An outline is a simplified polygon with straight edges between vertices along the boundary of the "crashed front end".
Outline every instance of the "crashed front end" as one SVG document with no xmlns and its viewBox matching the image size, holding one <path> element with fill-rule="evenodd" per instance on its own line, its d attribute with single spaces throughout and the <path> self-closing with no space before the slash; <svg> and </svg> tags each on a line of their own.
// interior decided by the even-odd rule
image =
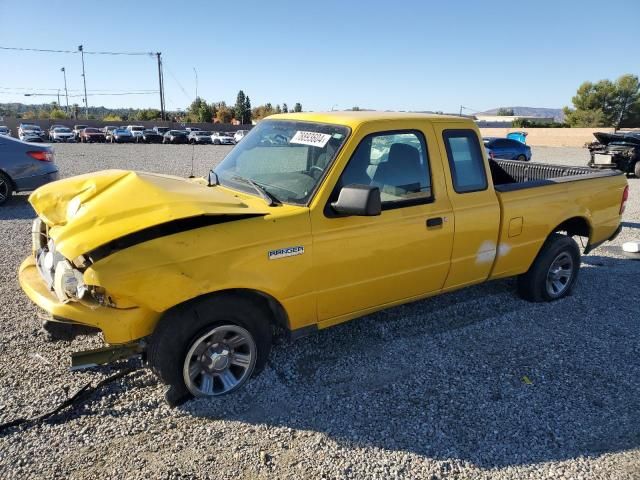
<svg viewBox="0 0 640 480">
<path fill-rule="evenodd" d="M 597 141 L 586 145 L 591 155 L 588 164 L 589 168 L 608 169 L 616 169 L 628 173 L 633 173 L 636 162 L 640 161 L 640 137 L 636 134 L 630 134 L 622 133 L 610 134 L 599 132 L 593 133 Z"/>
<path fill-rule="evenodd" d="M 83 255 L 73 259 L 66 258 L 56 249 L 55 242 L 49 235 L 49 227 L 38 217 L 32 224 L 32 255 L 24 260 L 19 271 L 19 280 L 22 289 L 32 301 L 48 313 L 47 323 L 54 322 L 51 328 L 56 329 L 56 323 L 78 327 L 77 331 L 81 333 L 98 330 L 103 332 L 105 342 L 109 344 L 126 344 L 151 333 L 151 329 L 148 325 L 155 323 L 160 314 L 138 306 L 125 305 L 121 308 L 102 286 L 86 284 L 84 273 L 92 264 L 91 260 Z"/>
</svg>

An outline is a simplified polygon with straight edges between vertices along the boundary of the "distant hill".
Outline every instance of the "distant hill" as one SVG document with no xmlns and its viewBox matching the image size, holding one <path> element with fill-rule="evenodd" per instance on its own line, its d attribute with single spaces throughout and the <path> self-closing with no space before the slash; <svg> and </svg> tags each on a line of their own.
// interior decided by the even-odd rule
<svg viewBox="0 0 640 480">
<path fill-rule="evenodd" d="M 500 108 L 513 109 L 515 115 L 529 116 L 547 118 L 553 117 L 556 122 L 564 122 L 564 114 L 561 108 L 550 108 L 528 107 L 515 106 L 517 107 L 500 107 L 481 112 L 477 112 L 477 114 L 496 115 Z"/>
</svg>

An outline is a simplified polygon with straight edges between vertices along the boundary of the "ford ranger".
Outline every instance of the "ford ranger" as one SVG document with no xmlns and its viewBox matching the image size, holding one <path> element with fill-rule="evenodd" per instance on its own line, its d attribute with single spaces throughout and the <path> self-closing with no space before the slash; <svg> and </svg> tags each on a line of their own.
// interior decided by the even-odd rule
<svg viewBox="0 0 640 480">
<path fill-rule="evenodd" d="M 186 179 L 164 175 L 111 170 L 69 178 L 41 187 L 29 197 L 38 216 L 33 225 L 33 251 L 20 266 L 19 279 L 25 294 L 50 314 L 49 326 L 101 330 L 106 348 L 74 354 L 71 366 L 82 367 L 142 353 L 151 369 L 168 385 L 167 399 L 174 404 L 192 396 L 216 396 L 235 391 L 266 364 L 274 334 L 302 335 L 386 308 L 498 278 L 517 277 L 517 291 L 526 301 L 556 301 L 569 294 L 578 277 L 581 255 L 573 236 L 585 237 L 587 252 L 618 234 L 628 192 L 625 176 L 619 172 L 487 159 L 476 123 L 461 117 L 373 112 L 278 114 L 258 123 L 210 174 L 208 179 Z"/>
</svg>

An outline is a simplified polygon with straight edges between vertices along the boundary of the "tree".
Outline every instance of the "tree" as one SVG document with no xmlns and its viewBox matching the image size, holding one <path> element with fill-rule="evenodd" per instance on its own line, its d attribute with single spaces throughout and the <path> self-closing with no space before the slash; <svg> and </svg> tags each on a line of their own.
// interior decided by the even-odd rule
<svg viewBox="0 0 640 480">
<path fill-rule="evenodd" d="M 360 107 L 359 106 L 355 106 L 350 110 L 355 111 L 360 111 Z"/>
<path fill-rule="evenodd" d="M 277 112 L 275 110 L 270 103 L 266 103 L 265 105 L 261 105 L 252 109 L 252 117 L 256 120 L 260 120 Z"/>
<path fill-rule="evenodd" d="M 135 120 L 144 121 L 148 121 L 158 119 L 160 118 L 160 111 L 156 109 L 141 109 L 136 112 L 133 116 Z"/>
<path fill-rule="evenodd" d="M 79 105 L 75 103 L 72 106 L 73 118 L 76 119 L 78 118 L 79 112 Z"/>
<path fill-rule="evenodd" d="M 122 121 L 122 118 L 118 115 L 113 114 L 109 114 L 103 117 L 103 121 Z"/>
<path fill-rule="evenodd" d="M 514 116 L 514 109 L 512 108 L 499 108 L 496 114 L 499 116 Z"/>
<path fill-rule="evenodd" d="M 294 112 L 302 112 L 302 105 L 300 103 L 296 103 L 294 107 Z"/>
<path fill-rule="evenodd" d="M 607 80 L 601 80 L 595 83 L 587 81 L 581 84 L 572 100 L 575 109 L 564 108 L 565 117 L 568 124 L 575 127 L 593 127 L 614 126 L 618 128 L 622 126 L 640 125 L 640 83 L 636 75 L 627 74 L 620 77 L 614 82 Z"/>
<path fill-rule="evenodd" d="M 282 110 L 283 113 L 288 113 L 288 107 L 286 103 L 283 103 Z"/>
<path fill-rule="evenodd" d="M 228 107 L 224 101 L 216 103 L 216 118 L 219 123 L 223 123 L 227 124 L 230 123 L 233 118 L 234 114 L 231 108 Z"/>
<path fill-rule="evenodd" d="M 282 112 L 281 108 L 279 104 L 276 105 L 275 113 L 278 114 L 282 113 Z"/>
<path fill-rule="evenodd" d="M 241 125 L 245 123 L 246 111 L 246 97 L 243 91 L 241 89 L 238 93 L 234 110 L 235 118 L 240 121 Z"/>
<path fill-rule="evenodd" d="M 49 116 L 50 119 L 66 119 L 67 117 L 66 113 L 62 110 L 58 108 L 54 108 L 50 113 Z"/>
<path fill-rule="evenodd" d="M 211 123 L 213 117 L 210 106 L 205 102 L 203 101 L 198 112 L 198 121 L 201 122 Z"/>
<path fill-rule="evenodd" d="M 22 118 L 26 120 L 31 120 L 36 119 L 36 114 L 32 111 L 27 111 L 22 114 Z"/>
<path fill-rule="evenodd" d="M 187 111 L 187 114 L 192 118 L 197 119 L 203 102 L 201 98 L 200 97 L 196 97 L 196 98 L 190 105 Z"/>
<path fill-rule="evenodd" d="M 247 94 L 245 101 L 245 113 L 246 117 L 245 119 L 247 124 L 251 124 L 252 122 L 252 111 L 250 99 L 248 95 Z"/>
</svg>

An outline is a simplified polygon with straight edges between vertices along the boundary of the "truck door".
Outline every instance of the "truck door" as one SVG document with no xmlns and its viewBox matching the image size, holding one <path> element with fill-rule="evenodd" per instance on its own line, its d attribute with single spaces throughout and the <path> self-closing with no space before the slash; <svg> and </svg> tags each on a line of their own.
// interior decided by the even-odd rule
<svg viewBox="0 0 640 480">
<path fill-rule="evenodd" d="M 500 206 L 494 190 L 488 163 L 484 156 L 476 130 L 460 128 L 460 124 L 438 123 L 434 125 L 441 149 L 450 167 L 445 169 L 450 198 L 453 208 L 455 220 L 455 229 L 451 268 L 445 284 L 446 289 L 477 283 L 486 280 L 490 273 L 495 257 L 498 253 L 498 239 L 500 223 Z"/>
<path fill-rule="evenodd" d="M 401 300 L 422 296 L 441 289 L 448 273 L 453 239 L 453 225 L 452 210 L 443 181 L 442 166 L 432 131 L 411 130 L 361 132 L 362 139 L 349 157 L 340 177 L 328 191 L 320 206 L 311 209 L 314 261 L 319 323 L 323 326 L 329 326 Z M 382 212 L 380 216 L 370 217 L 357 216 L 339 217 L 332 211 L 330 203 L 336 200 L 341 187 L 353 184 L 375 185 L 380 188 L 382 200 Z M 426 142 L 430 133 L 431 137 L 432 146 Z"/>
</svg>

